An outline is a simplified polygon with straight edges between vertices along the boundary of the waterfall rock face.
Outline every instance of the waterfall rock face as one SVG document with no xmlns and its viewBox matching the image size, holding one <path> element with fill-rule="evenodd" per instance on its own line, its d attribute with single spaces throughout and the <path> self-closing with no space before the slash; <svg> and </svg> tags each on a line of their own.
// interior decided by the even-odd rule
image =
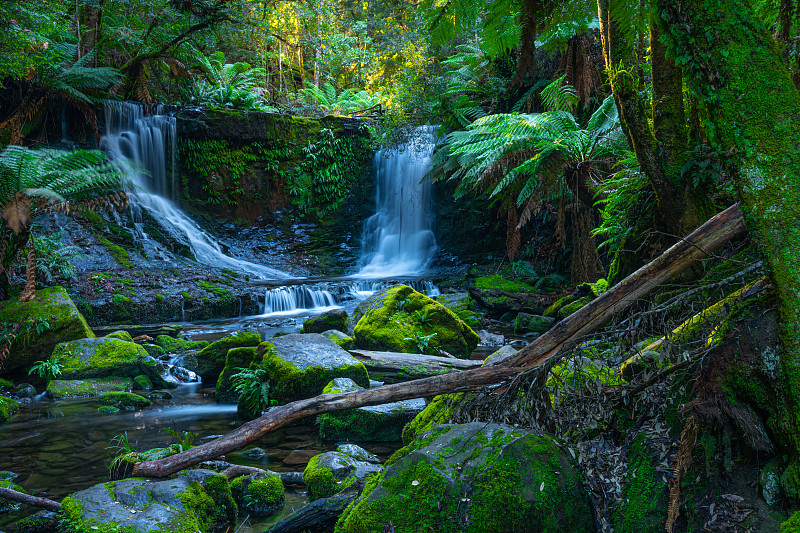
<svg viewBox="0 0 800 533">
<path fill-rule="evenodd" d="M 356 277 L 375 278 L 417 274 L 425 268 L 436 251 L 436 242 L 433 231 L 432 186 L 425 176 L 431 169 L 431 158 L 435 144 L 435 129 L 431 127 L 422 127 L 408 144 L 396 150 L 378 152 L 375 157 L 375 165 L 377 176 L 377 212 L 366 221 L 363 234 L 362 257 Z"/>
</svg>

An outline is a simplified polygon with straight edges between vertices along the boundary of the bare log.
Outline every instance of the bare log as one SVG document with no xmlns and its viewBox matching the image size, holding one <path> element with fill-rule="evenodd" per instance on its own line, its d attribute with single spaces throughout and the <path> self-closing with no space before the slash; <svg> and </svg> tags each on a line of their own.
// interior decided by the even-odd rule
<svg viewBox="0 0 800 533">
<path fill-rule="evenodd" d="M 737 204 L 712 218 L 662 255 L 556 325 L 501 365 L 484 367 L 354 392 L 337 394 L 325 394 L 272 409 L 260 417 L 241 426 L 227 435 L 177 454 L 160 460 L 137 463 L 133 469 L 133 476 L 163 477 L 198 463 L 244 447 L 271 432 L 298 420 L 318 414 L 472 389 L 502 382 L 529 368 L 540 367 L 560 351 L 576 346 L 586 336 L 659 286 L 684 270 L 695 261 L 708 255 L 725 242 L 744 231 L 743 220 Z"/>
<path fill-rule="evenodd" d="M 358 497 L 362 487 L 361 483 L 356 483 L 353 487 L 333 496 L 316 500 L 306 505 L 267 528 L 264 533 L 293 533 L 330 531 L 336 521 L 347 506 Z"/>
<path fill-rule="evenodd" d="M 22 503 L 51 511 L 59 511 L 61 507 L 60 503 L 55 501 L 40 497 L 34 496 L 16 491 L 12 489 L 0 487 L 0 497 L 13 501 Z"/>
<path fill-rule="evenodd" d="M 350 350 L 350 353 L 366 367 L 370 378 L 387 383 L 395 383 L 476 368 L 482 366 L 482 361 L 476 361 L 419 354 L 414 354 L 361 350 Z"/>
<path fill-rule="evenodd" d="M 305 485 L 301 472 L 276 472 L 269 470 L 248 466 L 231 464 L 219 473 L 230 479 L 245 475 L 257 473 L 271 474 L 279 477 L 284 485 Z"/>
</svg>

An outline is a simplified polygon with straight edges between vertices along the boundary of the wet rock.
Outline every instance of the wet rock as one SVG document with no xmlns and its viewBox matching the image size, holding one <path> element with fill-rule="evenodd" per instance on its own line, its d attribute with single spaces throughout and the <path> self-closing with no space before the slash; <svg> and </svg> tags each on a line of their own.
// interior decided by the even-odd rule
<svg viewBox="0 0 800 533">
<path fill-rule="evenodd" d="M 266 455 L 266 451 L 262 448 L 258 447 L 254 447 L 240 453 L 240 455 L 254 459 L 263 459 Z"/>
<path fill-rule="evenodd" d="M 508 358 L 517 353 L 517 349 L 510 345 L 504 346 L 487 357 L 483 365 L 483 366 L 487 366 L 496 365 L 501 363 Z"/>
<path fill-rule="evenodd" d="M 343 332 L 338 330 L 328 330 L 320 333 L 325 337 L 333 341 L 344 349 L 348 350 L 355 347 L 355 339 Z"/>
<path fill-rule="evenodd" d="M 481 324 L 481 316 L 475 310 L 476 307 L 473 300 L 467 292 L 457 292 L 455 293 L 447 293 L 438 295 L 435 299 L 443 305 L 452 311 L 469 326 L 472 328 L 478 328 Z"/>
<path fill-rule="evenodd" d="M 216 527 L 232 523 L 235 517 L 235 504 L 230 495 L 230 488 L 224 476 L 215 475 L 206 479 L 204 485 L 185 476 L 178 476 L 172 479 L 160 481 L 129 479 L 100 484 L 68 496 L 62 502 L 62 512 L 58 520 L 61 527 L 69 525 L 75 530 L 89 532 L 96 528 L 102 530 L 114 524 L 127 531 L 144 533 L 155 530 L 172 530 L 178 524 L 186 531 L 208 533 Z"/>
<path fill-rule="evenodd" d="M 357 307 L 351 320 L 359 319 L 353 330 L 357 346 L 362 349 L 408 353 L 425 353 L 437 356 L 442 349 L 458 357 L 467 358 L 478 345 L 479 337 L 473 330 L 451 311 L 441 304 L 405 285 L 399 285 L 383 290 L 368 298 Z"/>
<path fill-rule="evenodd" d="M 595 530 L 590 506 L 582 485 L 582 478 L 569 456 L 563 453 L 553 438 L 496 424 L 473 423 L 461 425 L 443 425 L 421 435 L 407 447 L 381 475 L 369 478 L 362 494 L 344 513 L 337 524 L 337 531 L 348 533 L 359 531 L 378 531 L 390 521 L 398 531 L 449 530 L 461 529 L 463 524 L 470 523 L 469 531 L 510 531 L 525 533 L 591 532 Z"/>
<path fill-rule="evenodd" d="M 0 497 L 0 513 L 5 513 L 18 511 L 21 507 L 21 503 L 15 501 Z M 0 488 L 6 488 L 28 494 L 22 487 L 8 480 L 0 480 Z"/>
<path fill-rule="evenodd" d="M 480 344 L 486 346 L 501 346 L 505 343 L 505 338 L 503 335 L 497 334 L 492 333 L 486 330 L 479 330 L 478 333 L 480 340 Z"/>
<path fill-rule="evenodd" d="M 317 455 L 317 452 L 312 450 L 293 450 L 283 459 L 282 463 L 287 466 L 297 466 L 306 465 L 313 456 Z"/>
<path fill-rule="evenodd" d="M 354 444 L 348 444 L 342 444 L 338 446 L 336 451 L 343 453 L 359 461 L 372 463 L 375 464 L 381 464 L 380 459 L 375 455 L 370 453 L 366 450 Z"/>
<path fill-rule="evenodd" d="M 340 377 L 350 378 L 362 387 L 369 384 L 366 368 L 350 354 L 333 342 L 319 334 L 289 334 L 264 343 L 258 349 L 264 354 L 260 365 L 267 371 L 272 388 L 270 392 L 271 398 L 281 403 L 317 396 L 331 380 Z"/>
<path fill-rule="evenodd" d="M 529 332 L 536 333 L 543 333 L 550 329 L 555 322 L 555 318 L 529 314 L 527 313 L 519 313 L 516 317 L 514 323 L 515 332 L 520 333 L 525 333 Z"/>
<path fill-rule="evenodd" d="M 12 481 L 18 477 L 18 474 L 15 473 L 11 471 L 5 470 L 0 470 L 0 480 L 11 481 Z"/>
<path fill-rule="evenodd" d="M 104 337 L 102 338 L 88 338 L 60 343 L 55 348 L 50 360 L 60 360 L 63 366 L 62 371 L 62 376 L 67 379 L 75 379 L 96 378 L 112 376 L 125 376 L 134 377 L 142 373 L 140 366 L 140 361 L 149 355 L 140 345 L 114 338 Z"/>
<path fill-rule="evenodd" d="M 374 406 L 368 406 L 345 411 L 320 414 L 318 418 L 320 437 L 324 440 L 379 441 L 395 441 L 400 440 L 403 427 L 425 408 L 425 401 L 421 399 L 413 399 Z M 339 379 L 332 380 L 322 393 L 337 393 L 363 390 L 356 383 L 349 379 Z"/>
<path fill-rule="evenodd" d="M 23 383 L 16 386 L 14 390 L 14 395 L 20 398 L 30 398 L 36 396 L 37 392 L 34 386 L 28 383 Z"/>
<path fill-rule="evenodd" d="M 57 531 L 57 513 L 43 510 L 23 519 L 18 521 L 16 525 L 18 529 L 19 533 L 52 533 Z"/>
<path fill-rule="evenodd" d="M 128 342 L 134 342 L 133 338 L 129 332 L 124 330 L 119 330 L 108 334 L 104 337 L 115 338 Z"/>
<path fill-rule="evenodd" d="M 363 481 L 368 474 L 382 471 L 382 466 L 359 460 L 340 452 L 328 452 L 315 456 L 310 460 L 303 473 L 303 480 L 307 488 L 309 499 L 314 500 L 331 496 L 340 492 L 357 481 Z"/>
<path fill-rule="evenodd" d="M 345 329 L 348 319 L 347 313 L 342 309 L 335 309 L 326 312 L 320 315 L 309 318 L 304 321 L 301 332 L 304 333 L 322 333 L 328 330 L 341 330 Z"/>
<path fill-rule="evenodd" d="M 249 368 L 252 363 L 256 360 L 256 347 L 238 347 L 228 350 L 224 366 L 216 382 L 216 388 L 215 397 L 217 402 L 224 403 L 238 403 L 239 396 L 234 390 L 233 376 L 240 372 L 244 368 Z"/>
<path fill-rule="evenodd" d="M 134 393 L 118 392 L 107 392 L 99 395 L 98 400 L 102 403 L 115 406 L 119 408 L 129 410 L 138 409 L 149 406 L 153 403 L 150 399 Z"/>
<path fill-rule="evenodd" d="M 166 353 L 175 353 L 194 349 L 199 350 L 210 345 L 208 341 L 191 341 L 177 338 L 167 335 L 158 335 L 155 340 L 155 344 L 164 349 Z"/>
<path fill-rule="evenodd" d="M 153 388 L 153 384 L 149 377 L 145 375 L 139 375 L 134 378 L 133 383 L 136 390 L 141 390 L 148 391 Z"/>
<path fill-rule="evenodd" d="M 133 381 L 129 378 L 100 378 L 98 379 L 72 380 L 51 380 L 47 386 L 47 394 L 50 398 L 55 399 L 75 398 L 84 397 L 94 397 L 106 392 L 130 392 L 133 387 Z"/>
<path fill-rule="evenodd" d="M 144 395 L 151 400 L 155 399 L 164 400 L 171 400 L 173 397 L 169 392 L 165 391 L 152 391 Z"/>
<path fill-rule="evenodd" d="M 47 360 L 57 343 L 79 339 L 96 337 L 63 287 L 52 287 L 36 291 L 36 295 L 30 302 L 20 302 L 15 299 L 4 301 L 0 313 L 0 322 L 18 324 L 26 315 L 29 323 L 38 327 L 22 328 L 12 345 L 3 365 L 3 373 L 19 368 L 27 367 L 38 361 Z"/>
</svg>

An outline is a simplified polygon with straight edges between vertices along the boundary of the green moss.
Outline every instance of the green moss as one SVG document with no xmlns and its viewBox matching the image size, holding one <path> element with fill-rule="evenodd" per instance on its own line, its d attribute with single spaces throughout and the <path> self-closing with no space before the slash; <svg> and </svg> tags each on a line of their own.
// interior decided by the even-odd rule
<svg viewBox="0 0 800 533">
<path fill-rule="evenodd" d="M 572 314 L 593 300 L 593 296 L 584 296 L 565 305 L 558 310 L 557 314 L 558 318 L 564 318 Z M 544 313 L 547 314 L 547 311 Z"/>
<path fill-rule="evenodd" d="M 107 392 L 99 395 L 98 400 L 102 403 L 121 407 L 142 408 L 152 404 L 151 400 L 143 396 L 134 393 L 120 392 Z"/>
<path fill-rule="evenodd" d="M 43 360 L 50 356 L 56 344 L 60 342 L 86 338 L 96 337 L 62 286 L 37 290 L 35 296 L 30 302 L 20 302 L 15 299 L 3 302 L 0 311 L 0 323 L 13 327 L 27 318 L 15 340 L 11 345 L 9 353 L 4 362 L 4 372 L 32 365 L 35 361 Z"/>
<path fill-rule="evenodd" d="M 124 330 L 120 330 L 106 335 L 106 337 L 119 339 L 128 342 L 134 342 L 132 337 L 130 333 Z"/>
<path fill-rule="evenodd" d="M 97 408 L 97 411 L 104 414 L 114 414 L 120 412 L 120 408 L 113 406 L 101 406 Z"/>
<path fill-rule="evenodd" d="M 453 393 L 434 397 L 424 410 L 418 414 L 415 418 L 404 427 L 402 431 L 402 439 L 405 444 L 408 444 L 415 440 L 418 436 L 430 430 L 439 425 L 448 423 L 457 404 L 465 401 L 465 395 L 470 393 Z"/>
<path fill-rule="evenodd" d="M 232 376 L 239 372 L 236 368 L 249 368 L 256 360 L 256 347 L 241 347 L 239 348 L 231 348 L 227 353 L 225 366 L 217 379 L 215 397 L 218 402 L 225 403 L 236 403 L 238 400 L 238 396 L 233 389 L 233 385 Z"/>
<path fill-rule="evenodd" d="M 205 382 L 215 381 L 224 367 L 228 351 L 233 348 L 244 347 L 253 347 L 258 346 L 261 342 L 260 334 L 255 332 L 239 332 L 239 333 L 225 337 L 212 343 L 204 348 L 197 354 L 198 366 L 198 373 Z"/>
<path fill-rule="evenodd" d="M 227 297 L 231 296 L 231 291 L 209 282 L 205 281 L 196 281 L 196 283 L 199 287 L 216 295 L 222 297 Z"/>
<path fill-rule="evenodd" d="M 130 269 L 134 267 L 129 254 L 125 249 L 120 246 L 114 244 L 107 239 L 103 238 L 99 238 L 100 241 L 112 255 L 114 258 L 122 267 Z"/>
<path fill-rule="evenodd" d="M 21 504 L 15 501 L 0 497 L 0 513 L 3 513 L 20 509 Z M 0 479 L 0 488 L 5 488 L 17 491 L 23 493 L 27 494 L 27 492 L 20 486 L 10 481 Z"/>
<path fill-rule="evenodd" d="M 407 286 L 402 285 L 387 290 L 383 297 L 382 306 L 375 306 L 367 310 L 355 326 L 354 333 L 358 346 L 365 349 L 414 353 L 424 352 L 430 354 L 437 354 L 441 349 L 459 357 L 468 358 L 479 342 L 478 335 L 454 313 L 441 304 Z"/>
<path fill-rule="evenodd" d="M 661 481 L 661 477 L 655 470 L 652 454 L 644 443 L 645 437 L 643 433 L 635 439 L 631 445 L 628 454 L 628 478 L 623 491 L 623 500 L 619 507 L 615 510 L 612 517 L 615 531 L 621 533 L 659 533 L 663 531 L 663 521 L 666 517 L 668 492 L 666 484 Z"/>
<path fill-rule="evenodd" d="M 180 339 L 167 335 L 158 335 L 155 340 L 156 345 L 162 347 L 165 351 L 167 353 L 183 351 L 193 349 L 201 349 L 209 346 L 209 342 L 204 340 L 202 341 L 191 341 Z"/>
<path fill-rule="evenodd" d="M 192 301 L 193 297 L 189 292 L 185 291 L 182 291 L 178 293 L 180 295 L 186 300 Z"/>
<path fill-rule="evenodd" d="M 410 416 L 406 411 L 401 410 L 385 413 L 377 413 L 370 410 L 361 408 L 335 413 L 326 413 L 318 416 L 317 421 L 319 425 L 319 435 L 324 440 L 362 442 L 371 441 L 382 442 L 400 441 L 403 428 L 409 420 Z"/>
<path fill-rule="evenodd" d="M 311 501 L 332 496 L 338 492 L 337 482 L 331 469 L 327 468 L 320 468 L 318 465 L 318 460 L 320 456 L 313 456 L 307 465 L 303 473 L 303 481 L 307 487 L 308 496 Z"/>
<path fill-rule="evenodd" d="M 113 378 L 86 379 L 84 380 L 51 380 L 47 386 L 47 395 L 53 399 L 58 399 L 88 397 L 93 397 L 105 392 L 127 392 L 131 390 L 133 386 L 133 381 L 129 378 Z"/>
<path fill-rule="evenodd" d="M 150 390 L 153 388 L 153 384 L 149 377 L 145 375 L 139 375 L 134 378 L 134 385 L 135 389 L 140 390 Z"/>
<path fill-rule="evenodd" d="M 59 359 L 62 364 L 62 376 L 74 379 L 96 377 L 104 377 L 112 375 L 134 377 L 141 373 L 139 366 L 139 360 L 148 355 L 145 349 L 138 344 L 127 342 L 114 338 L 105 338 L 101 339 L 80 340 L 57 344 L 50 359 Z"/>
<path fill-rule="evenodd" d="M 19 404 L 14 400 L 8 397 L 0 396 L 0 423 L 4 422 L 10 418 L 14 414 L 19 410 Z"/>
<path fill-rule="evenodd" d="M 544 311 L 543 315 L 547 317 L 556 317 L 561 309 L 565 306 L 573 302 L 575 299 L 572 295 L 568 295 L 559 299 L 548 307 Z"/>
<path fill-rule="evenodd" d="M 484 290 L 489 290 L 493 289 L 512 293 L 531 292 L 535 292 L 535 290 L 531 285 L 524 283 L 512 281 L 504 278 L 497 274 L 486 276 L 482 276 L 475 279 L 475 284 L 476 288 Z"/>
<path fill-rule="evenodd" d="M 0 378 L 0 390 L 9 390 L 14 388 L 14 384 L 12 381 L 2 378 Z"/>
<path fill-rule="evenodd" d="M 780 525 L 780 529 L 779 533 L 800 533 L 800 511 L 796 511 L 789 519 L 785 521 Z"/>
</svg>

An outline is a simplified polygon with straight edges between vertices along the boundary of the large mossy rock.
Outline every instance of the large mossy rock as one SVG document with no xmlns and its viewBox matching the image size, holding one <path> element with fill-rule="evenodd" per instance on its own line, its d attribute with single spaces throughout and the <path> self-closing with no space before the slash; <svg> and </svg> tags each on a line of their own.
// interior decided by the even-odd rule
<svg viewBox="0 0 800 533">
<path fill-rule="evenodd" d="M 27 314 L 28 317 L 12 345 L 3 365 L 2 372 L 30 366 L 34 362 L 47 359 L 57 344 L 61 342 L 85 338 L 95 338 L 94 334 L 63 287 L 51 287 L 36 291 L 36 295 L 30 302 L 21 302 L 14 300 L 5 301 L 0 311 L 0 322 L 14 328 Z"/>
<path fill-rule="evenodd" d="M 255 332 L 240 332 L 235 334 L 227 336 L 212 343 L 201 350 L 197 355 L 197 373 L 201 378 L 203 382 L 216 382 L 225 365 L 228 352 L 231 348 L 248 347 L 257 347 L 261 342 L 261 337 L 259 333 Z"/>
<path fill-rule="evenodd" d="M 234 390 L 233 376 L 238 373 L 241 368 L 249 368 L 252 363 L 257 360 L 257 347 L 240 347 L 230 349 L 227 354 L 225 366 L 217 379 L 215 397 L 217 402 L 224 403 L 237 403 L 239 396 Z"/>
<path fill-rule="evenodd" d="M 138 533 L 155 532 L 186 533 L 209 532 L 226 525 L 233 526 L 236 512 L 236 505 L 232 498 L 227 478 L 207 471 L 197 471 L 187 475 L 180 475 L 168 480 L 127 479 L 99 484 L 69 496 L 62 501 L 62 512 L 59 518 L 60 526 L 69 531 L 116 533 Z"/>
<path fill-rule="evenodd" d="M 449 293 L 441 294 L 434 299 L 452 311 L 469 326 L 472 328 L 478 328 L 481 324 L 481 316 L 475 311 L 476 307 L 474 302 L 468 292 L 459 292 L 455 293 Z"/>
<path fill-rule="evenodd" d="M 425 353 L 438 356 L 440 349 L 458 357 L 468 358 L 479 342 L 479 336 L 452 311 L 441 304 L 405 285 L 400 285 L 380 291 L 360 304 L 353 317 L 363 312 L 354 329 L 354 334 L 357 346 L 363 349 L 407 353 Z"/>
<path fill-rule="evenodd" d="M 329 497 L 340 492 L 355 483 L 362 481 L 370 474 L 382 471 L 382 466 L 352 455 L 345 451 L 335 451 L 317 455 L 311 458 L 303 473 L 303 481 L 306 486 L 309 498 L 312 502 L 317 499 Z M 356 446 L 356 450 L 365 451 Z"/>
<path fill-rule="evenodd" d="M 306 319 L 303 323 L 301 333 L 323 333 L 329 330 L 344 330 L 348 321 L 348 317 L 347 312 L 342 309 L 333 309 L 322 314 Z"/>
<path fill-rule="evenodd" d="M 239 506 L 249 513 L 255 516 L 269 516 L 283 507 L 285 500 L 285 491 L 283 483 L 279 476 L 270 472 L 263 472 L 237 477 L 231 483 L 232 493 Z"/>
<path fill-rule="evenodd" d="M 10 418 L 14 414 L 19 410 L 19 405 L 14 399 L 4 396 L 0 396 L 0 423 L 4 422 Z"/>
<path fill-rule="evenodd" d="M 260 345 L 259 352 L 262 356 L 261 365 L 267 372 L 271 387 L 270 392 L 271 398 L 281 403 L 312 397 L 320 394 L 328 383 L 335 378 L 349 378 L 362 387 L 369 387 L 369 380 L 366 368 L 351 355 L 332 341 L 319 334 L 291 334 L 274 338 Z"/>
<path fill-rule="evenodd" d="M 52 380 L 48 383 L 46 391 L 48 396 L 53 399 L 59 399 L 89 397 L 94 397 L 107 392 L 130 392 L 133 387 L 133 379 L 129 378 L 107 378 L 76 380 Z"/>
<path fill-rule="evenodd" d="M 362 407 L 345 411 L 325 413 L 318 416 L 319 431 L 320 437 L 325 440 L 363 442 L 368 441 L 396 441 L 400 440 L 403 427 L 425 408 L 425 402 L 421 399 L 412 399 L 379 405 Z M 363 389 L 351 380 L 344 378 L 337 378 L 329 383 L 322 393 L 339 393 L 355 391 Z"/>
<path fill-rule="evenodd" d="M 586 533 L 595 531 L 590 505 L 582 487 L 582 478 L 569 456 L 564 454 L 552 438 L 495 424 L 472 423 L 458 426 L 445 425 L 421 435 L 405 449 L 398 452 L 382 475 L 370 477 L 362 494 L 337 522 L 336 533 L 383 531 L 390 523 L 395 533 L 417 533 L 422 531 L 500 533 Z"/>
</svg>

